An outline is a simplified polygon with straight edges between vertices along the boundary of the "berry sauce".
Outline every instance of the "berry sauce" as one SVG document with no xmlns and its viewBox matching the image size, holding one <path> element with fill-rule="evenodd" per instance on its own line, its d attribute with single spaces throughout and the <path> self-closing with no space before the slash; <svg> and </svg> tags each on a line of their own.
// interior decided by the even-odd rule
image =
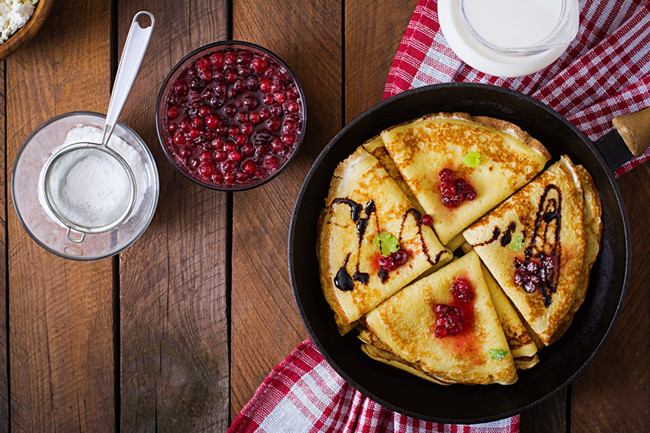
<svg viewBox="0 0 650 433">
<path fill-rule="evenodd" d="M 440 181 L 439 188 L 442 198 L 442 203 L 449 208 L 457 208 L 464 202 L 474 200 L 476 197 L 476 192 L 472 185 L 465 179 L 455 177 L 455 173 L 451 169 L 445 168 L 439 172 L 439 177 Z"/>
<path fill-rule="evenodd" d="M 473 303 L 475 296 L 474 286 L 465 278 L 456 278 L 450 288 L 453 299 L 451 305 L 441 304 L 436 304 L 432 307 L 437 318 L 434 330 L 434 336 L 441 339 L 450 336 L 455 336 L 465 334 L 473 327 L 474 319 L 474 308 Z"/>
<path fill-rule="evenodd" d="M 263 53 L 246 49 L 229 47 L 217 47 L 212 51 L 182 67 L 164 100 L 164 143 L 170 157 L 193 178 L 215 187 L 235 188 L 251 186 L 271 177 L 281 169 L 295 151 L 303 133 L 304 105 L 296 82 L 287 69 L 272 58 Z"/>
</svg>

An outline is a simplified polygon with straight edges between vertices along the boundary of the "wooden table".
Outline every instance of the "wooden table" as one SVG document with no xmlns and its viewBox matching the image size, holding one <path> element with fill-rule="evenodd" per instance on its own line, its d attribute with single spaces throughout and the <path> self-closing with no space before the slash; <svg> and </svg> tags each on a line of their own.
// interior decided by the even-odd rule
<svg viewBox="0 0 650 433">
<path fill-rule="evenodd" d="M 0 64 L 0 141 L 3 145 L 0 250 L 0 346 L 8 349 L 0 351 L 0 431 L 25 432 L 162 432 L 225 431 L 271 369 L 308 336 L 293 302 L 287 268 L 286 247 L 290 214 L 303 178 L 318 153 L 343 125 L 381 99 L 388 69 L 417 1 L 338 1 L 224 0 L 181 2 L 177 0 L 56 0 L 49 19 L 31 43 Z M 154 220 L 142 238 L 119 256 L 90 263 L 67 262 L 41 249 L 23 230 L 14 211 L 10 191 L 11 168 L 21 144 L 35 128 L 53 116 L 75 110 L 105 111 L 119 56 L 133 15 L 143 9 L 154 13 L 157 23 L 149 49 L 121 119 L 146 140 L 157 162 L 161 180 L 161 197 Z M 164 156 L 156 137 L 154 115 L 157 93 L 169 69 L 189 51 L 207 43 L 230 38 L 254 42 L 270 48 L 289 64 L 302 84 L 308 101 L 309 125 L 304 144 L 294 162 L 275 180 L 257 189 L 234 194 L 208 190 L 191 183 L 173 169 Z M 650 253 L 647 216 L 650 212 L 650 167 L 650 163 L 619 179 L 631 223 L 634 259 L 628 299 L 611 339 L 589 368 L 565 391 L 522 415 L 521 432 L 648 431 L 649 407 L 648 361 Z"/>
</svg>

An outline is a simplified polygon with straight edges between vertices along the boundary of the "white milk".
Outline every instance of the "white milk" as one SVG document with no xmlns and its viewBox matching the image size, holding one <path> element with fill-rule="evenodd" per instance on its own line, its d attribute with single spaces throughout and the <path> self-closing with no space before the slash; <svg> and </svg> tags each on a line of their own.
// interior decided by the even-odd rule
<svg viewBox="0 0 650 433">
<path fill-rule="evenodd" d="M 470 24 L 481 37 L 491 44 L 501 47 L 524 47 L 534 45 L 550 35 L 560 18 L 562 10 L 562 0 L 464 0 L 465 14 Z"/>
</svg>

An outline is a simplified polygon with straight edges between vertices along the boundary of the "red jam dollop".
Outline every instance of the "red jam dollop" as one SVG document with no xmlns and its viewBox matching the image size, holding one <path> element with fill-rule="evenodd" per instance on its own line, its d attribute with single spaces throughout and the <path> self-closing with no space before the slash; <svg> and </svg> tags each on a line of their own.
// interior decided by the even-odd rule
<svg viewBox="0 0 650 433">
<path fill-rule="evenodd" d="M 189 174 L 200 181 L 218 187 L 243 187 L 259 183 L 275 174 L 293 154 L 302 134 L 304 115 L 304 103 L 301 99 L 297 84 L 287 69 L 272 58 L 261 52 L 237 48 L 218 48 L 184 66 L 165 99 L 165 112 L 164 127 L 167 133 L 166 146 L 172 159 Z"/>
<path fill-rule="evenodd" d="M 437 317 L 434 332 L 436 338 L 459 335 L 463 330 L 472 328 L 474 318 L 473 311 L 473 302 L 475 295 L 474 288 L 468 280 L 463 278 L 459 278 L 454 280 L 450 288 L 453 299 L 452 305 L 440 304 L 436 304 L 433 309 Z"/>
<path fill-rule="evenodd" d="M 468 181 L 462 178 L 456 178 L 454 173 L 451 169 L 445 168 L 439 172 L 439 177 L 440 181 L 439 190 L 442 196 L 442 203 L 449 208 L 455 208 L 460 206 L 463 202 L 472 200 L 476 198 L 476 192 L 472 186 Z"/>
</svg>

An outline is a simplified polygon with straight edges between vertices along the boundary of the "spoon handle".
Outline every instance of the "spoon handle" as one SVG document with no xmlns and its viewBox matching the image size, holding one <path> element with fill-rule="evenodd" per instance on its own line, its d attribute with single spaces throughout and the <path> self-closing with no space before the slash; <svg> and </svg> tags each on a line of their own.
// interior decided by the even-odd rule
<svg viewBox="0 0 650 433">
<path fill-rule="evenodd" d="M 115 80 L 113 87 L 102 138 L 102 145 L 106 145 L 113 131 L 115 125 L 131 89 L 147 48 L 155 22 L 153 15 L 145 11 L 140 11 L 134 17 L 124 47 L 120 60 Z M 144 15 L 148 16 L 152 22 L 149 26 L 144 28 L 140 26 L 138 19 Z"/>
</svg>

